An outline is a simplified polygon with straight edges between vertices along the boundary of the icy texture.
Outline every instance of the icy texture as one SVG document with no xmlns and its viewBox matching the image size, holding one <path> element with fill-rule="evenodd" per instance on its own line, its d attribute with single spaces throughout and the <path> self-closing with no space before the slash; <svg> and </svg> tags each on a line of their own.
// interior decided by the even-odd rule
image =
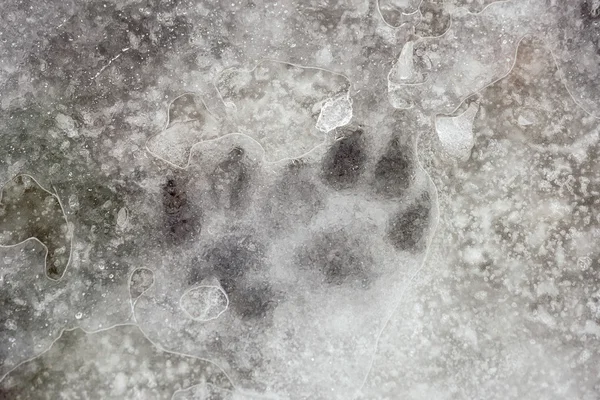
<svg viewBox="0 0 600 400">
<path fill-rule="evenodd" d="M 146 145 L 149 151 L 156 156 L 181 168 L 187 168 L 191 151 L 194 145 L 204 140 L 210 140 L 219 137 L 219 123 L 210 113 L 203 102 L 196 96 L 189 94 L 185 94 L 175 99 L 169 106 L 167 125 L 163 131 L 149 139 Z"/>
<path fill-rule="evenodd" d="M 158 349 L 144 337 L 136 326 L 118 326 L 109 330 L 91 334 L 87 334 L 81 330 L 65 331 L 49 350 L 37 358 L 23 364 L 9 374 L 0 384 L 0 397 L 13 400 L 51 398 L 77 399 L 86 398 L 119 399 L 145 398 L 168 399 L 177 391 L 205 382 L 227 389 L 232 388 L 226 376 L 213 365 L 208 362 L 182 355 L 169 353 Z M 22 387 L 22 380 L 31 381 L 28 385 Z"/>
<path fill-rule="evenodd" d="M 251 70 L 232 68 L 221 73 L 217 79 L 216 86 L 234 122 L 235 129 L 253 138 L 262 146 L 268 161 L 275 161 L 299 157 L 308 152 L 324 141 L 324 137 L 313 130 L 316 121 L 318 130 L 327 132 L 338 126 L 348 123 L 351 116 L 351 106 L 347 100 L 350 83 L 344 76 L 321 69 L 303 67 L 271 60 L 267 60 L 259 64 Z"/>
<path fill-rule="evenodd" d="M 600 6 L 597 0 L 567 2 L 557 2 L 549 11 L 545 18 L 547 22 L 543 32 L 561 69 L 561 74 L 565 81 L 570 92 L 578 104 L 596 117 L 600 117 L 600 99 L 598 95 L 598 81 L 600 77 L 600 72 L 597 66 L 600 61 L 600 42 L 599 38 L 600 28 Z"/>
<path fill-rule="evenodd" d="M 0 241 L 3 246 L 16 245 L 30 238 L 35 238 L 46 247 L 45 272 L 49 279 L 59 280 L 64 274 L 69 263 L 71 254 L 71 245 L 69 229 L 60 201 L 56 196 L 44 189 L 31 177 L 26 175 L 19 175 L 4 186 L 0 200 Z"/>
<path fill-rule="evenodd" d="M 417 72 L 416 73 L 413 55 L 414 51 L 414 41 L 407 41 L 404 45 L 397 61 L 392 68 L 388 76 L 388 84 L 391 85 L 414 84 L 419 83 L 423 83 L 425 79 L 424 75 Z"/>
<path fill-rule="evenodd" d="M 509 75 L 481 92 L 479 116 L 474 123 L 475 146 L 468 162 L 454 163 L 435 150 L 436 141 L 424 141 L 422 151 L 432 177 L 439 191 L 440 222 L 427 262 L 413 292 L 405 297 L 382 336 L 379 353 L 364 391 L 364 398 L 404 398 L 419 399 L 442 398 L 529 399 L 594 399 L 600 390 L 596 366 L 599 340 L 597 296 L 598 254 L 596 247 L 599 223 L 594 199 L 600 180 L 598 173 L 598 124 L 569 98 L 550 53 L 538 42 L 528 40 L 521 42 L 515 67 Z M 533 110 L 536 118 L 529 117 L 532 123 L 524 126 L 518 120 L 528 110 Z M 389 359 L 397 360 L 390 368 Z"/>
<path fill-rule="evenodd" d="M 451 112 L 466 97 L 505 75 L 509 72 L 514 62 L 514 54 L 518 43 L 524 35 L 535 32 L 540 24 L 534 20 L 534 15 L 545 14 L 546 6 L 540 1 L 511 1 L 494 3 L 478 14 L 472 14 L 461 8 L 455 9 L 452 15 L 452 25 L 441 37 L 424 37 L 413 43 L 412 62 L 416 67 L 412 75 L 427 76 L 426 80 L 417 84 L 394 81 L 391 74 L 388 90 L 390 102 L 395 108 L 406 108 L 417 105 L 429 112 Z M 410 54 L 403 54 L 400 58 L 409 60 Z"/>
<path fill-rule="evenodd" d="M 154 284 L 154 274 L 151 269 L 145 268 L 139 268 L 134 270 L 131 276 L 129 286 L 130 293 L 132 302 L 134 302 L 147 290 Z"/>
<path fill-rule="evenodd" d="M 322 107 L 316 124 L 316 128 L 321 131 L 326 133 L 338 127 L 344 126 L 350 122 L 352 118 L 352 101 L 346 96 L 341 96 L 335 99 L 331 99 L 324 103 Z"/>
<path fill-rule="evenodd" d="M 183 294 L 180 300 L 181 308 L 187 313 L 190 318 L 200 321 L 208 321 L 217 318 L 226 311 L 229 305 L 229 300 L 227 295 L 217 282 L 216 285 L 202 285 L 193 288 Z"/>
<path fill-rule="evenodd" d="M 37 3 L 9 1 L 0 16 L 0 182 L 0 398 L 231 399 L 596 399 L 600 393 L 599 220 L 598 28 L 598 1 L 494 0 L 267 1 L 141 0 L 78 2 L 50 0 Z"/>
<path fill-rule="evenodd" d="M 474 144 L 473 129 L 474 120 L 478 110 L 478 106 L 475 102 L 468 106 L 466 111 L 459 115 L 454 117 L 442 116 L 436 116 L 435 127 L 437 135 L 441 143 L 443 149 L 453 157 L 463 161 L 468 160 Z"/>
</svg>

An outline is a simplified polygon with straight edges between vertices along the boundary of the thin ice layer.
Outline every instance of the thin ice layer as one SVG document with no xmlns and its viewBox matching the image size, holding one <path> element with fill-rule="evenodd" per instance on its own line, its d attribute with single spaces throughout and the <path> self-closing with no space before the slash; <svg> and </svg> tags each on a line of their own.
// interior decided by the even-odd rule
<svg viewBox="0 0 600 400">
<path fill-rule="evenodd" d="M 383 333 L 373 367 L 364 389 L 364 398 L 382 397 L 439 398 L 536 399 L 593 398 L 598 390 L 597 366 L 600 359 L 600 323 L 598 309 L 598 250 L 596 245 L 599 229 L 597 196 L 600 186 L 598 156 L 600 149 L 598 123 L 573 102 L 563 84 L 551 54 L 537 41 L 526 40 L 520 45 L 515 67 L 508 76 L 480 92 L 479 114 L 473 126 L 474 145 L 470 160 L 458 164 L 448 160 L 436 138 L 423 138 L 420 154 L 439 191 L 440 221 L 427 262 L 411 293 L 407 294 Z"/>
<path fill-rule="evenodd" d="M 548 10 L 548 14 L 544 18 L 545 26 L 543 32 L 545 38 L 553 50 L 553 54 L 559 64 L 562 76 L 571 94 L 579 105 L 596 117 L 600 116 L 600 95 L 597 88 L 600 77 L 600 73 L 597 67 L 600 62 L 600 4 L 595 0 L 577 0 L 559 2 L 553 7 Z"/>
<path fill-rule="evenodd" d="M 48 348 L 59 335 L 65 318 L 75 318 L 75 315 L 68 315 L 68 294 L 63 283 L 57 283 L 48 279 L 43 271 L 45 255 L 45 249 L 38 241 L 27 241 L 15 246 L 0 247 L 0 302 L 4 305 L 0 309 L 0 342 L 3 343 L 0 350 L 0 378 L 23 361 L 33 357 Z"/>
<path fill-rule="evenodd" d="M 169 104 L 168 113 L 168 120 L 164 129 L 158 134 L 150 138 L 146 144 L 149 151 L 156 156 L 181 168 L 187 168 L 193 145 L 203 141 L 214 139 L 220 136 L 221 123 L 211 114 L 199 95 L 185 94 L 178 97 Z"/>
<path fill-rule="evenodd" d="M 474 142 L 473 131 L 473 123 L 479 107 L 477 103 L 474 102 L 469 105 L 465 111 L 458 115 L 453 117 L 447 116 L 436 116 L 435 125 L 436 132 L 443 148 L 450 156 L 460 160 L 465 161 L 469 158 Z"/>
<path fill-rule="evenodd" d="M 176 391 L 204 382 L 231 390 L 231 385 L 226 375 L 216 366 L 206 361 L 183 355 L 167 352 L 157 349 L 136 326 L 118 326 L 111 329 L 96 333 L 86 333 L 79 329 L 64 332 L 48 351 L 36 358 L 23 364 L 9 374 L 0 384 L 0 397 L 14 399 L 53 398 L 76 399 L 84 398 L 127 399 L 141 398 L 151 400 L 169 399 Z"/>
<path fill-rule="evenodd" d="M 405 82 L 394 78 L 394 74 L 390 75 L 388 87 L 389 100 L 394 107 L 402 109 L 418 106 L 429 112 L 450 113 L 469 95 L 507 74 L 514 64 L 514 55 L 519 41 L 527 34 L 536 32 L 540 25 L 533 16 L 545 13 L 546 7 L 537 0 L 529 2 L 510 1 L 494 3 L 478 14 L 472 14 L 463 9 L 455 9 L 452 14 L 452 24 L 448 31 L 441 37 L 419 39 L 415 41 L 411 61 L 408 54 L 400 54 L 404 64 L 398 64 L 392 68 L 402 65 L 416 65 L 415 71 L 411 75 L 428 77 L 425 81 Z M 406 53 L 408 49 L 404 48 L 402 53 Z M 485 35 L 480 34 L 485 31 Z"/>
<path fill-rule="evenodd" d="M 45 273 L 49 279 L 60 280 L 65 273 L 71 257 L 71 235 L 63 209 L 57 196 L 42 188 L 33 177 L 26 175 L 18 175 L 3 186 L 0 201 L 0 244 L 5 246 L 18 244 L 28 239 L 34 238 L 41 242 L 47 249 L 45 261 Z"/>
<path fill-rule="evenodd" d="M 333 118 L 325 113 L 333 111 L 330 105 L 324 108 L 325 104 L 341 96 L 349 97 L 350 82 L 345 76 L 322 69 L 298 66 L 276 61 L 268 60 L 262 62 L 251 70 L 235 68 L 229 69 L 220 74 L 215 84 L 219 91 L 233 121 L 234 129 L 251 137 L 263 146 L 266 161 L 274 161 L 301 156 L 324 142 L 324 137 L 315 126 L 320 117 L 322 125 L 324 121 Z M 334 121 L 327 124 L 326 129 L 333 129 L 348 118 L 344 115 L 338 123 Z"/>
</svg>

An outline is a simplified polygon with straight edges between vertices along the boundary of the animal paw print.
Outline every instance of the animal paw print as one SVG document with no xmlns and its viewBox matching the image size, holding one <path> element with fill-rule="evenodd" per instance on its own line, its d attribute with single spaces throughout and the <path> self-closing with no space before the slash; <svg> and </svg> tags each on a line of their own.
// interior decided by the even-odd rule
<svg viewBox="0 0 600 400">
<path fill-rule="evenodd" d="M 299 158 L 272 163 L 261 158 L 261 149 L 242 136 L 232 136 L 213 142 L 193 158 L 186 170 L 177 170 L 163 183 L 165 234 L 179 237 L 167 246 L 164 255 L 152 268 L 161 284 L 153 286 L 135 302 L 136 319 L 149 335 L 173 350 L 209 359 L 226 366 L 227 373 L 242 387 L 255 390 L 267 387 L 282 387 L 296 391 L 293 375 L 309 374 L 312 394 L 322 391 L 321 383 L 334 378 L 325 371 L 338 369 L 358 383 L 364 377 L 367 359 L 372 355 L 375 337 L 394 307 L 386 293 L 399 291 L 407 281 L 407 275 L 420 266 L 430 230 L 432 200 L 425 179 L 418 166 L 411 142 L 392 129 L 394 123 L 390 119 L 385 126 L 352 123 L 328 133 L 326 144 Z M 163 315 L 171 322 L 160 326 L 153 323 L 157 315 Z M 357 338 L 363 338 L 365 345 L 354 351 Z M 196 229 L 186 229 L 197 215 Z M 298 361 L 290 366 L 291 358 Z"/>
</svg>

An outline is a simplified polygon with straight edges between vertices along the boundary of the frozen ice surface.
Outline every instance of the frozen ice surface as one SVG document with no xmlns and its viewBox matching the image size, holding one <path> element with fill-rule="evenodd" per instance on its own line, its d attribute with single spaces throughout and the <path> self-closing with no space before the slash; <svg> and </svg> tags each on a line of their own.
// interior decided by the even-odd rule
<svg viewBox="0 0 600 400">
<path fill-rule="evenodd" d="M 201 285 L 193 288 L 183 294 L 180 300 L 180 304 L 183 310 L 188 314 L 190 318 L 200 321 L 208 321 L 217 318 L 226 311 L 229 305 L 229 300 L 227 295 L 218 282 L 214 285 Z"/>
<path fill-rule="evenodd" d="M 549 51 L 539 41 L 523 40 L 519 48 L 515 66 L 509 75 L 479 93 L 479 111 L 473 124 L 474 144 L 470 157 L 459 164 L 436 149 L 441 144 L 433 139 L 422 142 L 421 152 L 439 194 L 439 225 L 425 265 L 413 291 L 405 297 L 381 338 L 379 352 L 364 390 L 364 398 L 475 398 L 498 399 L 538 398 L 553 399 L 593 399 L 599 394 L 597 361 L 598 353 L 598 258 L 596 249 L 598 226 L 596 192 L 600 177 L 598 173 L 598 122 L 589 116 L 570 98 Z M 534 109 L 536 118 L 528 117 L 531 122 L 525 126 L 519 122 L 526 109 Z"/>
<path fill-rule="evenodd" d="M 316 128 L 321 131 L 326 133 L 338 127 L 344 126 L 350 122 L 352 118 L 352 103 L 348 96 L 341 96 L 337 98 L 330 99 L 323 104 L 316 124 Z"/>
<path fill-rule="evenodd" d="M 1 214 L 0 225 L 0 241 L 3 246 L 16 245 L 32 238 L 36 239 L 46 247 L 45 272 L 49 279 L 59 280 L 64 274 L 70 260 L 71 252 L 71 245 L 69 229 L 63 210 L 58 197 L 44 189 L 31 177 L 25 175 L 19 175 L 4 185 L 0 199 Z"/>
<path fill-rule="evenodd" d="M 89 2 L 46 0 L 39 3 L 4 1 L 0 37 L 0 399 L 493 399 L 597 399 L 600 394 L 600 192 L 599 55 L 600 9 L 597 1 L 493 0 L 266 1 L 140 0 Z"/>
<path fill-rule="evenodd" d="M 390 85 L 397 85 L 414 83 L 423 83 L 426 78 L 422 75 L 415 71 L 414 58 L 413 60 L 414 46 L 414 41 L 408 41 L 403 46 L 397 61 L 392 68 L 388 76 L 388 81 Z"/>
<path fill-rule="evenodd" d="M 265 153 L 265 159 L 269 161 L 298 158 L 324 142 L 323 132 L 327 132 L 337 127 L 348 123 L 352 115 L 352 110 L 349 98 L 350 83 L 345 76 L 322 69 L 305 67 L 272 60 L 265 60 L 249 70 L 234 67 L 224 71 L 217 77 L 216 86 L 233 122 L 234 129 L 251 137 L 261 145 Z"/>
<path fill-rule="evenodd" d="M 15 400 L 54 398 L 137 398 L 141 399 L 156 398 L 168 399 L 178 391 L 200 384 L 214 385 L 218 388 L 232 389 L 226 375 L 217 367 L 209 362 L 179 354 L 170 353 L 159 349 L 147 340 L 136 326 L 117 326 L 108 330 L 87 334 L 81 330 L 65 331 L 49 350 L 33 360 L 24 363 L 12 371 L 0 384 L 0 397 Z M 23 380 L 29 381 L 28 385 L 21 387 Z"/>
<path fill-rule="evenodd" d="M 147 268 L 142 267 L 133 271 L 131 275 L 129 286 L 130 293 L 131 299 L 134 302 L 147 290 L 151 287 L 154 282 L 154 275 L 153 271 Z"/>
<path fill-rule="evenodd" d="M 217 119 L 212 115 L 199 97 L 191 94 L 185 94 L 172 101 L 168 108 L 168 119 L 166 127 L 158 134 L 150 138 L 146 144 L 148 151 L 157 157 L 173 164 L 181 168 L 187 168 L 192 149 L 194 145 L 203 141 L 219 138 L 220 125 Z"/>
<path fill-rule="evenodd" d="M 464 112 L 459 115 L 453 117 L 447 116 L 436 116 L 435 125 L 436 132 L 443 149 L 453 157 L 463 161 L 467 161 L 474 144 L 473 129 L 474 120 L 478 110 L 478 105 L 473 101 Z"/>
</svg>

